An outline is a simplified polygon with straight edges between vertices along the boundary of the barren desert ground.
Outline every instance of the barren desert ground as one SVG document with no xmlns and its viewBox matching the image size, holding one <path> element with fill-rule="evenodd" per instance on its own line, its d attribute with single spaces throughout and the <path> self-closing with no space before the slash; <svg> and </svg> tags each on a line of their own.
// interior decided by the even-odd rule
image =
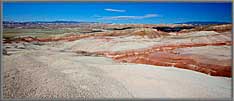
<svg viewBox="0 0 234 101">
<path fill-rule="evenodd" d="M 4 31 L 3 50 L 3 68 L 4 72 L 3 77 L 3 97 L 6 98 L 101 98 L 231 98 L 231 68 L 232 24 L 210 25 L 199 26 L 184 24 L 168 24 L 170 25 L 154 24 L 93 24 L 63 25 L 56 24 L 54 25 L 48 24 L 43 25 L 37 24 L 28 25 L 23 27 L 20 24 L 12 27 L 10 25 L 6 27 Z"/>
</svg>

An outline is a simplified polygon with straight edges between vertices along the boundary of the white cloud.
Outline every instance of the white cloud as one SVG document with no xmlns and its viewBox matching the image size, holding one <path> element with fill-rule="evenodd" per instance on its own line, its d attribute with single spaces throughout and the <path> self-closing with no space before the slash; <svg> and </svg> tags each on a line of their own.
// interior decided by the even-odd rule
<svg viewBox="0 0 234 101">
<path fill-rule="evenodd" d="M 147 14 L 142 17 L 144 18 L 148 18 L 157 17 L 159 15 L 155 14 Z"/>
<path fill-rule="evenodd" d="M 99 19 L 106 20 L 122 20 L 135 19 L 140 19 L 151 18 L 159 16 L 156 14 L 147 14 L 143 16 L 117 16 L 103 17 Z"/>
<path fill-rule="evenodd" d="M 115 9 L 107 8 L 108 9 L 103 9 L 110 12 L 126 12 L 126 10 Z"/>
</svg>

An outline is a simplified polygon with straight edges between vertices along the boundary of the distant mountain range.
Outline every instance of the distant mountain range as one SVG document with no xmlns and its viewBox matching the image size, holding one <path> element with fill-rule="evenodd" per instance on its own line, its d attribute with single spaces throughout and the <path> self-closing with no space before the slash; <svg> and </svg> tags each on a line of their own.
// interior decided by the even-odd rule
<svg viewBox="0 0 234 101">
<path fill-rule="evenodd" d="M 39 23 L 44 24 L 53 23 L 68 24 L 88 24 L 101 23 L 99 22 L 87 22 L 73 21 L 33 21 L 23 22 L 9 21 L 3 21 L 3 24 L 37 24 Z M 198 25 L 202 25 L 217 24 L 232 24 L 229 22 L 213 22 L 215 21 L 208 22 L 198 21 L 194 21 L 192 22 L 188 22 L 174 23 L 175 24 L 187 24 Z M 107 23 L 105 24 L 109 24 L 111 23 Z"/>
<path fill-rule="evenodd" d="M 213 22 L 206 22 L 198 21 L 194 21 L 193 22 L 189 22 L 177 23 L 174 24 L 186 24 L 199 25 L 203 25 L 216 24 L 232 24 L 228 22 L 217 22 L 211 21 Z"/>
</svg>

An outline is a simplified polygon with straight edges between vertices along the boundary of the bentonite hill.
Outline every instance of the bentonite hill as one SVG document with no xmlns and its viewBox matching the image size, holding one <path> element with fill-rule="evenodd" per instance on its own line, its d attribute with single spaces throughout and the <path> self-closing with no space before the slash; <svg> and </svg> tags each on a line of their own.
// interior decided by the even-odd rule
<svg viewBox="0 0 234 101">
<path fill-rule="evenodd" d="M 96 23 L 66 24 L 57 24 L 33 23 L 29 24 L 15 23 L 4 23 L 3 44 L 3 65 L 4 69 L 3 90 L 3 97 L 6 98 L 231 98 L 231 78 L 232 74 L 231 70 L 232 66 L 231 56 L 232 38 L 232 24 L 195 25 L 185 24 L 104 24 Z"/>
</svg>

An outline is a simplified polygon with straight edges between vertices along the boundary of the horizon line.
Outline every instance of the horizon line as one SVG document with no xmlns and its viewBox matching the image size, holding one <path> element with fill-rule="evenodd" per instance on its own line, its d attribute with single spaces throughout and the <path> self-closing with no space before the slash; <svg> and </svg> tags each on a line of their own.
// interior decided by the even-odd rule
<svg viewBox="0 0 234 101">
<path fill-rule="evenodd" d="M 233 21 L 227 22 L 229 21 L 187 21 L 183 22 L 169 23 L 115 23 L 111 22 L 113 23 L 109 22 L 99 22 L 89 21 L 91 22 L 87 21 L 81 21 L 67 20 L 55 20 L 47 21 L 49 20 L 45 21 L 38 20 L 34 21 L 20 21 L 6 20 L 1 21 L 4 22 L 18 22 L 22 23 L 33 22 L 43 22 L 41 23 L 46 22 L 60 22 L 58 21 L 65 22 L 69 22 L 80 23 L 78 22 L 83 23 L 97 23 L 112 24 L 181 24 L 185 23 L 198 22 L 205 23 L 203 22 L 208 22 L 223 23 L 231 23 L 232 25 Z"/>
</svg>

